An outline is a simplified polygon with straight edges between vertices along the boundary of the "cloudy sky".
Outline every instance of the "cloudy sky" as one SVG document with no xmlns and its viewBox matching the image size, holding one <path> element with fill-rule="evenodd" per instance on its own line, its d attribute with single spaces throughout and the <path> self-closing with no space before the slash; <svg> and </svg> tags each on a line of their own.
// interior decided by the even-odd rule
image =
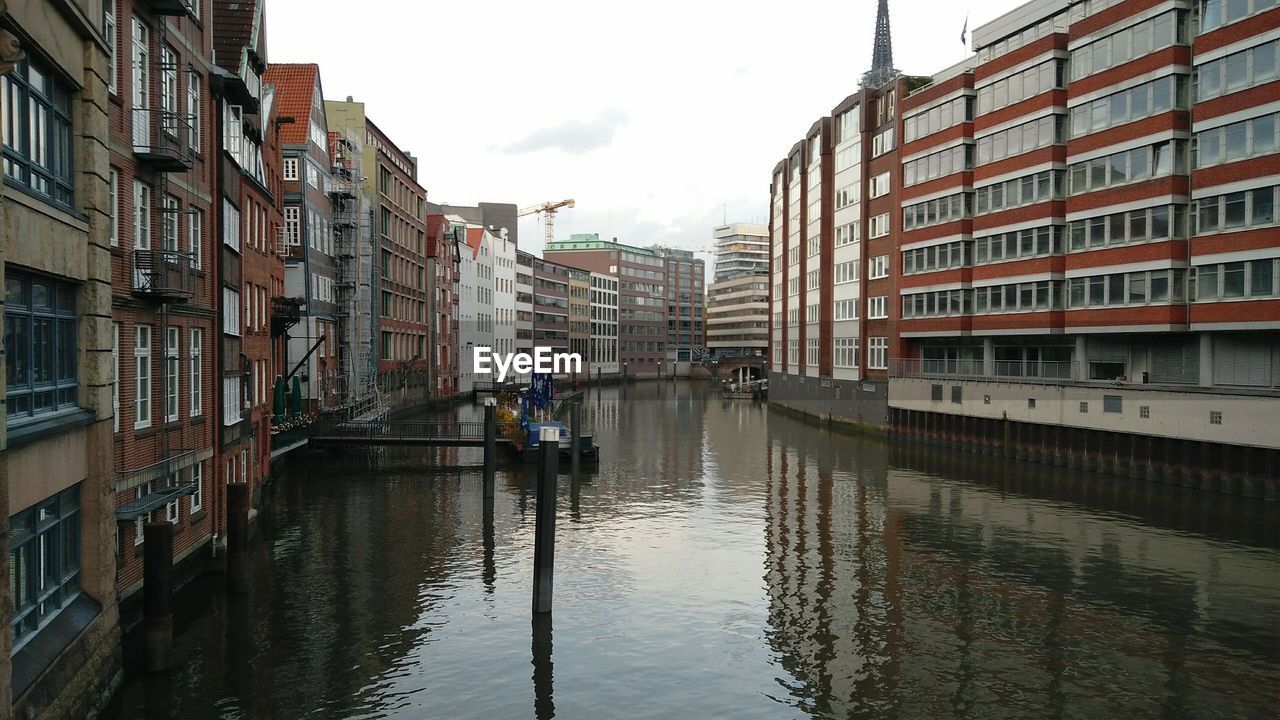
<svg viewBox="0 0 1280 720">
<path fill-rule="evenodd" d="M 327 98 L 353 96 L 394 140 L 419 158 L 419 178 L 434 203 L 473 204 L 481 200 L 526 205 L 574 197 L 578 206 L 557 215 L 556 237 L 590 231 L 637 245 L 659 243 L 691 248 L 711 245 L 711 229 L 722 221 L 766 222 L 770 169 L 816 120 L 854 90 L 869 63 L 877 1 L 654 0 L 638 4 L 557 0 L 452 2 L 392 0 L 268 0 L 267 32 L 271 62 L 319 62 Z M 970 30 L 1020 4 L 1020 0 L 891 0 L 895 65 L 908 74 L 929 74 L 960 62 L 967 53 L 959 38 L 967 16 Z M 531 216 L 520 224 L 521 247 L 540 253 L 543 227 Z"/>
</svg>

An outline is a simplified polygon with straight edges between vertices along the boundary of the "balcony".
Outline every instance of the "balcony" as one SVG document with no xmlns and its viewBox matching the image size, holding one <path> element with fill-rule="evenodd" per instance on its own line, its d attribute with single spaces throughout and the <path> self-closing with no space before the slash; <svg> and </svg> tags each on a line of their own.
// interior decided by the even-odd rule
<svg viewBox="0 0 1280 720">
<path fill-rule="evenodd" d="M 135 250 L 134 255 L 134 272 L 133 295 L 159 302 L 187 302 L 194 296 L 197 285 L 197 278 L 192 256 L 187 253 L 165 250 Z"/>
<path fill-rule="evenodd" d="M 155 108 L 133 108 L 132 113 L 133 117 L 132 142 L 134 154 L 138 161 L 160 172 L 186 172 L 193 167 L 193 150 L 190 146 L 191 136 L 191 125 L 187 116 L 172 111 Z"/>
<path fill-rule="evenodd" d="M 190 16 L 194 15 L 190 0 L 146 0 L 145 4 L 150 8 L 152 12 L 158 15 L 171 16 Z"/>
<path fill-rule="evenodd" d="M 271 333 L 273 337 L 283 336 L 288 329 L 299 322 L 301 318 L 301 307 L 305 302 L 303 298 L 297 297 L 285 297 L 277 296 L 271 298 Z"/>
</svg>

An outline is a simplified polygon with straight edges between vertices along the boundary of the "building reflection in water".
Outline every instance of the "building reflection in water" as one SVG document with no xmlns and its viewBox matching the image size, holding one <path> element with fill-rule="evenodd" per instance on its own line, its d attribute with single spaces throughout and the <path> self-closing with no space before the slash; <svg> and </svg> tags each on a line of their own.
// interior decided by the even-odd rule
<svg viewBox="0 0 1280 720">
<path fill-rule="evenodd" d="M 770 642 L 793 683 L 788 687 L 796 704 L 818 717 L 1192 717 L 1205 707 L 1232 717 L 1263 716 L 1273 691 L 1256 670 L 1276 667 L 1280 641 L 1275 602 L 1280 596 L 1274 527 L 1260 520 L 1275 514 L 1246 501 L 1116 478 L 1080 477 L 1054 468 L 968 457 L 915 447 L 888 453 L 881 443 L 840 437 L 777 415 L 770 417 L 766 467 L 768 489 L 765 581 L 770 595 Z M 1174 510 L 1191 499 L 1203 510 L 1192 519 Z"/>
</svg>

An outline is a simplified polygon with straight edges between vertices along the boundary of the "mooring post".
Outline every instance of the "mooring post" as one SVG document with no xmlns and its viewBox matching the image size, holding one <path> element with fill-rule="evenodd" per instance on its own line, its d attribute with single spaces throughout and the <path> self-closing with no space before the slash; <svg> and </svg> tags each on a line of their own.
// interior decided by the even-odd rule
<svg viewBox="0 0 1280 720">
<path fill-rule="evenodd" d="M 552 616 L 544 614 L 534 614 L 532 621 L 532 663 L 534 667 L 533 676 L 535 699 L 535 720 L 549 720 L 555 716 L 555 709 L 553 695 L 552 630 Z"/>
<path fill-rule="evenodd" d="M 556 489 L 558 468 L 559 436 L 558 427 L 540 427 L 539 446 L 541 452 L 537 488 L 535 531 L 533 609 L 534 613 L 550 613 L 552 609 L 555 531 Z"/>
<path fill-rule="evenodd" d="M 235 595 L 247 593 L 249 588 L 248 573 L 248 525 L 251 500 L 250 489 L 248 483 L 233 483 L 227 485 L 227 550 L 228 592 Z"/>
<path fill-rule="evenodd" d="M 173 524 L 167 521 L 159 522 L 147 522 L 144 527 L 144 611 L 146 655 L 147 670 L 151 672 L 167 671 L 172 665 L 173 610 Z"/>
<path fill-rule="evenodd" d="M 581 406 L 579 402 L 573 402 L 570 407 L 570 431 L 571 453 L 571 469 L 576 475 L 580 464 L 580 424 Z"/>
<path fill-rule="evenodd" d="M 494 498 L 496 454 L 496 398 L 486 398 L 484 406 L 484 457 L 483 498 Z"/>
</svg>

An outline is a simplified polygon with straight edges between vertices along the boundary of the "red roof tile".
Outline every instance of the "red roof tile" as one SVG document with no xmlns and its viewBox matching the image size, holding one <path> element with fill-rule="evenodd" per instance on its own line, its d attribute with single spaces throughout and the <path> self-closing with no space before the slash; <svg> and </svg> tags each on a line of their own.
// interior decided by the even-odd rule
<svg viewBox="0 0 1280 720">
<path fill-rule="evenodd" d="M 483 241 L 484 229 L 480 228 L 467 227 L 466 237 L 467 243 L 471 248 L 473 253 L 473 259 L 477 258 Z"/>
<path fill-rule="evenodd" d="M 270 64 L 264 77 L 264 82 L 276 86 L 277 117 L 293 117 L 294 123 L 280 125 L 282 143 L 288 145 L 302 145 L 308 142 L 313 95 L 316 90 L 319 69 L 317 64 L 309 63 L 284 63 L 280 64 Z"/>
</svg>

